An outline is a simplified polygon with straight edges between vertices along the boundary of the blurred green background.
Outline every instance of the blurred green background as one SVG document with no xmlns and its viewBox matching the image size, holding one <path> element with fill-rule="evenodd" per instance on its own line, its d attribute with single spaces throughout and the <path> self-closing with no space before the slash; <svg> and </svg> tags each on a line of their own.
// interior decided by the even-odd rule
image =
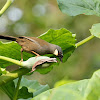
<svg viewBox="0 0 100 100">
<path fill-rule="evenodd" d="M 15 36 L 31 36 L 36 37 L 43 33 L 44 33 L 50 29 L 56 29 L 65 28 L 76 34 L 77 42 L 89 36 L 90 34 L 89 30 L 93 24 L 98 23 L 100 22 L 100 18 L 96 16 L 91 16 L 81 15 L 74 17 L 69 16 L 62 13 L 59 9 L 56 0 L 15 0 L 14 2 L 9 8 L 0 18 L 0 34 L 10 35 Z M 68 60 L 66 63 L 60 63 L 60 65 L 59 66 L 55 66 L 52 71 L 47 74 L 43 75 L 39 74 L 38 72 L 34 72 L 31 76 L 24 76 L 27 77 L 29 79 L 37 80 L 42 84 L 50 84 L 48 85 L 52 88 L 57 81 L 64 80 L 70 80 L 68 79 L 75 80 L 79 80 L 89 78 L 91 77 L 94 71 L 100 68 L 100 43 L 99 45 L 100 40 L 98 38 L 94 38 L 94 39 L 88 42 L 80 47 L 77 48 L 72 55 Z M 7 0 L 0 0 L 0 9 L 2 8 L 6 1 Z M 1 97 L 1 96 L 3 93 L 2 91 L 0 94 L 0 100 L 6 100 L 2 98 L 5 96 L 5 95 Z"/>
</svg>

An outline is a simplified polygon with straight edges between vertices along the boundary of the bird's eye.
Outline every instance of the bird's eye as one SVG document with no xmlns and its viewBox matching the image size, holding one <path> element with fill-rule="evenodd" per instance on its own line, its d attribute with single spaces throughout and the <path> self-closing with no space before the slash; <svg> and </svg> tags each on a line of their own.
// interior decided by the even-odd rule
<svg viewBox="0 0 100 100">
<path fill-rule="evenodd" d="M 61 55 L 63 53 L 59 52 L 58 55 Z"/>
<path fill-rule="evenodd" d="M 63 56 L 62 52 L 59 52 L 58 55 L 63 57 Z"/>
</svg>

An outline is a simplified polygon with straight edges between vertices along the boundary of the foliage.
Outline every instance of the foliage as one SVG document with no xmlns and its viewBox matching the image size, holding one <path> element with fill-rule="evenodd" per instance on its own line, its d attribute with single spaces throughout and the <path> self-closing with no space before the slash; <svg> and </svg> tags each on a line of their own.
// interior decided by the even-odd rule
<svg viewBox="0 0 100 100">
<path fill-rule="evenodd" d="M 52 90 L 47 90 L 47 91 L 42 93 L 31 100 L 42 100 L 44 98 L 45 98 L 44 100 L 62 100 L 60 99 L 64 100 L 68 99 L 69 100 L 98 100 L 100 95 L 99 93 L 100 91 L 100 83 L 99 85 L 100 81 L 99 77 L 100 73 L 100 70 L 99 70 L 95 72 L 94 71 L 93 77 L 92 75 L 91 79 L 85 79 L 80 81 L 68 83 L 63 85 L 56 88 L 50 89 Z"/>
<path fill-rule="evenodd" d="M 20 82 L 19 92 L 17 98 L 20 99 L 21 98 L 26 99 L 34 97 L 39 94 L 49 89 L 49 86 L 47 85 L 41 85 L 35 80 L 29 80 L 23 77 L 22 76 L 21 84 Z M 17 84 L 18 79 L 15 80 L 10 82 L 1 87 L 5 93 L 9 96 L 11 100 L 13 99 L 13 97 Z"/>
<path fill-rule="evenodd" d="M 100 23 L 96 24 L 94 24 L 90 30 L 91 34 L 99 38 L 100 38 Z"/>
<path fill-rule="evenodd" d="M 76 43 L 75 37 L 71 32 L 66 29 L 62 28 L 63 29 L 55 30 L 51 29 L 47 32 L 39 37 L 40 38 L 54 44 L 59 45 L 62 49 L 64 53 L 64 56 L 63 61 L 65 62 L 74 50 L 75 48 L 75 41 Z M 4 56 L 18 60 L 20 60 L 21 56 L 20 51 L 21 47 L 15 42 L 11 42 L 5 43 L 0 42 L 0 52 L 1 56 Z M 44 74 L 50 71 L 54 65 L 57 65 L 58 63 L 57 64 L 55 63 L 53 64 L 48 67 L 44 69 L 40 69 L 36 70 L 38 71 L 43 74 Z M 4 61 L 0 59 L 0 66 L 4 68 L 5 67 L 12 65 L 12 63 L 10 62 Z M 24 52 L 23 56 L 24 60 L 26 60 L 34 55 Z M 55 57 L 52 55 L 48 55 L 46 56 Z M 6 47 L 6 51 L 5 49 Z M 63 42 L 60 42 L 61 41 Z"/>
<path fill-rule="evenodd" d="M 13 98 L 19 99 L 23 100 L 21 99 L 44 100 L 67 100 L 65 99 L 72 100 L 98 100 L 100 96 L 99 94 L 100 90 L 99 88 L 100 88 L 99 80 L 100 70 L 99 70 L 95 72 L 94 73 L 91 79 L 87 79 L 79 81 L 76 81 L 74 82 L 71 80 L 59 82 L 55 85 L 56 88 L 51 89 L 50 90 L 48 85 L 40 85 L 37 81 L 29 80 L 22 78 L 20 82 L 20 78 L 13 81 L 11 81 L 15 78 L 19 77 L 23 74 L 23 75 L 29 72 L 30 71 L 22 72 L 26 69 L 18 69 L 21 71 L 15 71 L 10 73 L 4 69 L 2 68 L 6 68 L 8 66 L 12 65 L 12 61 L 14 63 L 10 58 L 18 60 L 20 60 L 20 52 L 19 52 L 21 48 L 18 44 L 14 42 L 4 43 L 0 42 L 0 68 L 1 66 L 0 73 L 0 77 L 2 81 L 0 81 L 7 84 L 2 84 L 2 85 L 0 88 L 8 95 L 10 99 L 15 99 Z M 60 30 L 55 30 L 51 29 L 46 32 L 38 37 L 44 40 L 53 44 L 59 45 L 62 49 L 64 54 L 63 62 L 66 62 L 67 60 L 71 55 L 75 49 L 76 48 L 87 42 L 93 38 L 96 37 L 100 38 L 100 23 L 96 24 L 94 24 L 90 30 L 91 34 L 91 36 L 81 41 L 76 44 L 75 34 L 71 34 L 73 33 L 64 28 L 58 29 Z M 65 13 L 70 15 L 71 16 L 75 16 L 80 14 L 91 15 L 95 15 L 100 16 L 100 11 L 99 13 L 100 7 L 100 1 L 98 0 L 82 0 L 84 1 L 78 0 L 57 0 L 60 10 Z M 49 67 L 45 68 L 37 68 L 36 72 L 37 71 L 41 73 L 41 74 L 45 74 L 52 70 L 53 66 L 60 64 L 58 63 L 60 62 L 56 63 L 52 63 Z M 3 14 L 12 3 L 15 0 L 7 0 L 6 4 L 4 6 L 1 10 L 0 12 L 0 16 Z M 26 60 L 34 55 L 29 54 L 24 52 L 24 60 Z M 8 58 L 9 59 L 9 63 L 6 59 L 2 59 L 3 56 Z M 47 55 L 45 56 L 54 57 L 53 55 L 52 55 Z M 14 74 L 18 74 L 17 76 L 17 77 L 14 76 Z M 15 63 L 16 64 L 18 65 L 19 64 Z M 10 81 L 10 82 L 7 81 L 11 80 Z M 18 73 L 23 73 L 21 74 Z M 14 94 L 15 91 L 15 96 Z M 17 94 L 17 98 L 16 97 Z"/>
<path fill-rule="evenodd" d="M 98 0 L 57 0 L 58 4 L 59 7 L 62 12 L 70 15 L 71 16 L 75 16 L 80 14 L 91 15 L 95 15 L 100 16 L 100 11 L 99 13 L 100 7 L 100 1 Z"/>
<path fill-rule="evenodd" d="M 75 80 L 71 80 L 67 79 L 69 80 L 62 80 L 55 83 L 54 87 L 58 87 L 62 85 L 67 84 L 73 82 L 75 82 Z"/>
</svg>

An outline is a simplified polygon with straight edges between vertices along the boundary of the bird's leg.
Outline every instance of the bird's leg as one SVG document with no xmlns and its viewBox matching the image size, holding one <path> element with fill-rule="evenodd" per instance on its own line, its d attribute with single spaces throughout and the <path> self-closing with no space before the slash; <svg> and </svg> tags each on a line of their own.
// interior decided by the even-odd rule
<svg viewBox="0 0 100 100">
<path fill-rule="evenodd" d="M 33 51 L 30 51 L 36 55 L 36 57 L 37 57 L 41 56 L 37 53 Z"/>
<path fill-rule="evenodd" d="M 23 48 L 21 48 L 21 60 L 19 61 L 23 62 Z"/>
</svg>

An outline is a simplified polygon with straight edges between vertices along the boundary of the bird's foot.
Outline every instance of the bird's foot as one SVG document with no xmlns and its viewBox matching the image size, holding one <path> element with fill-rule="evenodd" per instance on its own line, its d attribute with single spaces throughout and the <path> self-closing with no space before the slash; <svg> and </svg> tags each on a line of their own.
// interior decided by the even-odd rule
<svg viewBox="0 0 100 100">
<path fill-rule="evenodd" d="M 23 62 L 23 58 L 21 58 L 20 63 Z"/>
<path fill-rule="evenodd" d="M 37 57 L 36 55 L 35 59 L 41 55 L 37 54 Z"/>
<path fill-rule="evenodd" d="M 33 51 L 30 51 L 37 56 L 36 57 L 36 58 L 40 56 L 39 54 Z"/>
</svg>

